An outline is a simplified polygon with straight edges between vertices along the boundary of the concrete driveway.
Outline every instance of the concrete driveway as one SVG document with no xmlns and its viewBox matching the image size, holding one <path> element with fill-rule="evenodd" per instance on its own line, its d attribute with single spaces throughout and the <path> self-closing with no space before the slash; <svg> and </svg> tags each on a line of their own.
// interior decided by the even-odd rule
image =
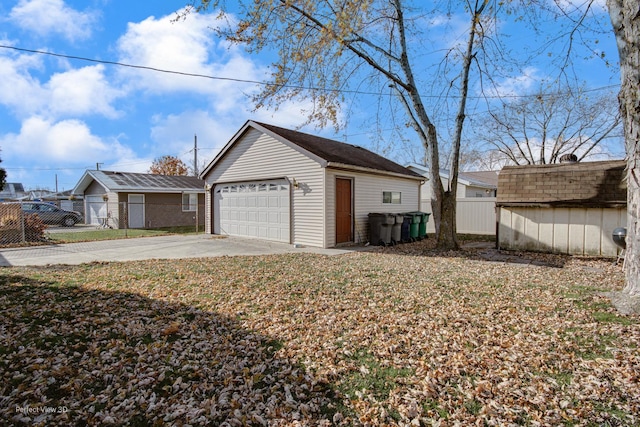
<svg viewBox="0 0 640 427">
<path fill-rule="evenodd" d="M 39 266 L 59 264 L 75 265 L 97 261 L 126 261 L 152 259 L 172 259 L 245 255 L 260 255 L 308 252 L 331 255 L 343 254 L 363 248 L 331 249 L 309 248 L 295 248 L 294 245 L 235 237 L 224 237 L 199 234 L 197 235 L 175 235 L 111 240 L 5 249 L 0 250 L 0 266 Z"/>
</svg>

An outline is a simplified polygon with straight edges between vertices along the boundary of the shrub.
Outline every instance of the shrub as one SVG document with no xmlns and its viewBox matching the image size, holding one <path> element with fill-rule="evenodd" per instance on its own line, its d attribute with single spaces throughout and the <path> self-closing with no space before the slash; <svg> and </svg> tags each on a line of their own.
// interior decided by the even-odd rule
<svg viewBox="0 0 640 427">
<path fill-rule="evenodd" d="M 25 240 L 30 242 L 44 240 L 45 234 L 45 230 L 47 226 L 37 214 L 29 214 L 25 216 L 24 220 L 25 228 Z"/>
</svg>

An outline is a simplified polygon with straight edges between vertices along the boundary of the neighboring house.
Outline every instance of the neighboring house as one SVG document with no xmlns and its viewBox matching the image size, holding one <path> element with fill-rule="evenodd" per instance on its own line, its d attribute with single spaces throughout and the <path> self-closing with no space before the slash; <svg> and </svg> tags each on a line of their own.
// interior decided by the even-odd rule
<svg viewBox="0 0 640 427">
<path fill-rule="evenodd" d="M 614 228 L 626 226 L 626 196 L 625 161 L 604 161 L 600 162 L 568 163 L 528 166 L 512 166 L 503 168 L 499 175 L 497 203 L 499 224 L 498 243 L 500 249 L 523 250 L 584 255 L 615 256 L 619 249 L 613 242 L 612 233 Z"/>
<path fill-rule="evenodd" d="M 153 228 L 204 224 L 204 181 L 192 176 L 175 176 L 95 170 L 87 170 L 74 188 L 73 195 L 84 195 L 85 211 L 85 220 L 87 224 L 104 225 L 114 228 Z"/>
<path fill-rule="evenodd" d="M 458 233 L 471 234 L 496 235 L 495 199 L 498 182 L 498 171 L 476 171 L 474 172 L 459 172 L 457 191 L 456 226 Z M 431 213 L 431 188 L 430 183 L 426 182 L 421 186 L 421 211 Z M 429 177 L 429 170 L 426 166 L 413 163 L 406 167 L 426 177 Z M 440 178 L 446 189 L 449 182 L 449 171 L 441 168 Z M 427 232 L 431 233 L 435 232 L 435 221 L 430 221 L 427 225 Z"/>
<path fill-rule="evenodd" d="M 13 201 L 18 200 L 22 198 L 26 195 L 23 184 L 21 183 L 5 183 L 4 187 L 0 193 L 0 201 Z"/>
<path fill-rule="evenodd" d="M 294 244 L 325 248 L 348 243 L 368 242 L 368 214 L 375 212 L 395 213 L 418 210 L 420 203 L 420 187 L 423 177 L 383 157 L 357 146 L 249 120 L 242 127 L 225 146 L 200 175 L 206 182 L 206 233 L 245 236 Z"/>
<path fill-rule="evenodd" d="M 498 171 L 475 171 L 471 172 L 459 172 L 458 179 L 457 198 L 490 197 L 495 197 L 498 183 Z M 429 170 L 427 166 L 411 163 L 405 167 L 429 179 Z M 423 201 L 431 199 L 431 193 L 430 184 L 425 182 L 421 190 L 421 196 Z M 449 171 L 445 169 L 441 169 L 440 176 L 442 183 L 446 190 L 450 179 Z"/>
</svg>

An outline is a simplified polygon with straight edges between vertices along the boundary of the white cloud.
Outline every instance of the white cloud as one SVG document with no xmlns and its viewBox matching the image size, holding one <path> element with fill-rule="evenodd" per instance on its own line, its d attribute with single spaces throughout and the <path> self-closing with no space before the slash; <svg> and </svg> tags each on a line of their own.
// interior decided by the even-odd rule
<svg viewBox="0 0 640 427">
<path fill-rule="evenodd" d="M 48 99 L 47 104 L 52 112 L 62 115 L 76 115 L 99 114 L 109 118 L 117 117 L 118 113 L 112 106 L 113 101 L 125 93 L 112 87 L 105 77 L 103 65 L 96 65 L 54 74 L 46 85 L 48 92 Z"/>
<path fill-rule="evenodd" d="M 258 65 L 247 56 L 243 56 L 238 48 L 216 45 L 211 26 L 215 24 L 214 15 L 193 14 L 187 20 L 172 22 L 173 15 L 159 18 L 150 17 L 139 23 L 129 23 L 126 34 L 118 40 L 118 50 L 121 62 L 159 69 L 206 76 L 223 77 L 244 80 L 262 80 L 267 70 Z M 207 95 L 220 96 L 218 108 L 227 109 L 241 98 L 243 92 L 255 91 L 254 85 L 200 77 L 194 77 L 148 70 L 120 69 L 119 71 L 124 79 L 131 79 L 136 87 L 152 93 L 183 91 Z"/>
<path fill-rule="evenodd" d="M 23 161 L 33 165 L 92 165 L 98 162 L 115 161 L 122 158 L 135 159 L 135 155 L 132 151 L 115 140 L 107 142 L 92 133 L 86 124 L 78 120 L 66 120 L 55 122 L 39 117 L 31 117 L 23 122 L 19 134 L 8 133 L 0 140 L 0 144 L 3 148 L 3 157 L 10 161 L 19 162 Z"/>
<path fill-rule="evenodd" d="M 554 6 L 559 7 L 563 10 L 569 12 L 579 11 L 582 12 L 588 7 L 595 9 L 596 12 L 607 12 L 608 10 L 606 3 L 606 0 L 594 0 L 590 1 L 580 0 L 550 0 L 551 5 Z"/>
<path fill-rule="evenodd" d="M 20 0 L 17 5 L 13 7 L 9 14 L 9 20 L 22 29 L 41 36 L 48 36 L 54 34 L 58 34 L 68 40 L 72 41 L 85 40 L 91 36 L 92 28 L 96 20 L 96 15 L 91 12 L 81 12 L 68 7 L 63 0 Z"/>
<path fill-rule="evenodd" d="M 96 114 L 112 119 L 120 114 L 112 105 L 118 98 L 125 95 L 124 91 L 112 86 L 105 75 L 105 67 L 101 65 L 91 66 L 69 70 L 51 75 L 50 80 L 44 83 L 33 76 L 43 69 L 40 58 L 35 55 L 19 55 L 15 56 L 0 56 L 0 104 L 4 105 L 10 109 L 15 115 L 25 117 L 37 115 L 55 118 Z"/>
<path fill-rule="evenodd" d="M 528 67 L 523 70 L 521 75 L 505 79 L 492 88 L 487 91 L 489 95 L 503 97 L 516 96 L 524 94 L 530 91 L 532 87 L 536 86 L 541 80 L 537 69 L 533 67 Z"/>
<path fill-rule="evenodd" d="M 42 67 L 38 57 L 27 55 L 20 55 L 15 58 L 7 56 L 0 56 L 0 94 L 0 104 L 4 105 L 20 114 L 35 111 L 39 108 L 45 95 L 45 91 L 40 86 L 39 81 L 30 75 L 29 70 L 34 68 L 39 69 Z"/>
</svg>

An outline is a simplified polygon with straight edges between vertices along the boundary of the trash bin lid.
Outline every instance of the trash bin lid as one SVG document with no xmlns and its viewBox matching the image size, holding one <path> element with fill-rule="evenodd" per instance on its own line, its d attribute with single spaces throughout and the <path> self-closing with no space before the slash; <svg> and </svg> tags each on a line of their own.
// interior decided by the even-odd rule
<svg viewBox="0 0 640 427">
<path fill-rule="evenodd" d="M 626 237 L 627 232 L 626 228 L 622 227 L 617 227 L 619 228 L 614 229 L 612 234 L 613 236 L 617 236 Z"/>
</svg>

